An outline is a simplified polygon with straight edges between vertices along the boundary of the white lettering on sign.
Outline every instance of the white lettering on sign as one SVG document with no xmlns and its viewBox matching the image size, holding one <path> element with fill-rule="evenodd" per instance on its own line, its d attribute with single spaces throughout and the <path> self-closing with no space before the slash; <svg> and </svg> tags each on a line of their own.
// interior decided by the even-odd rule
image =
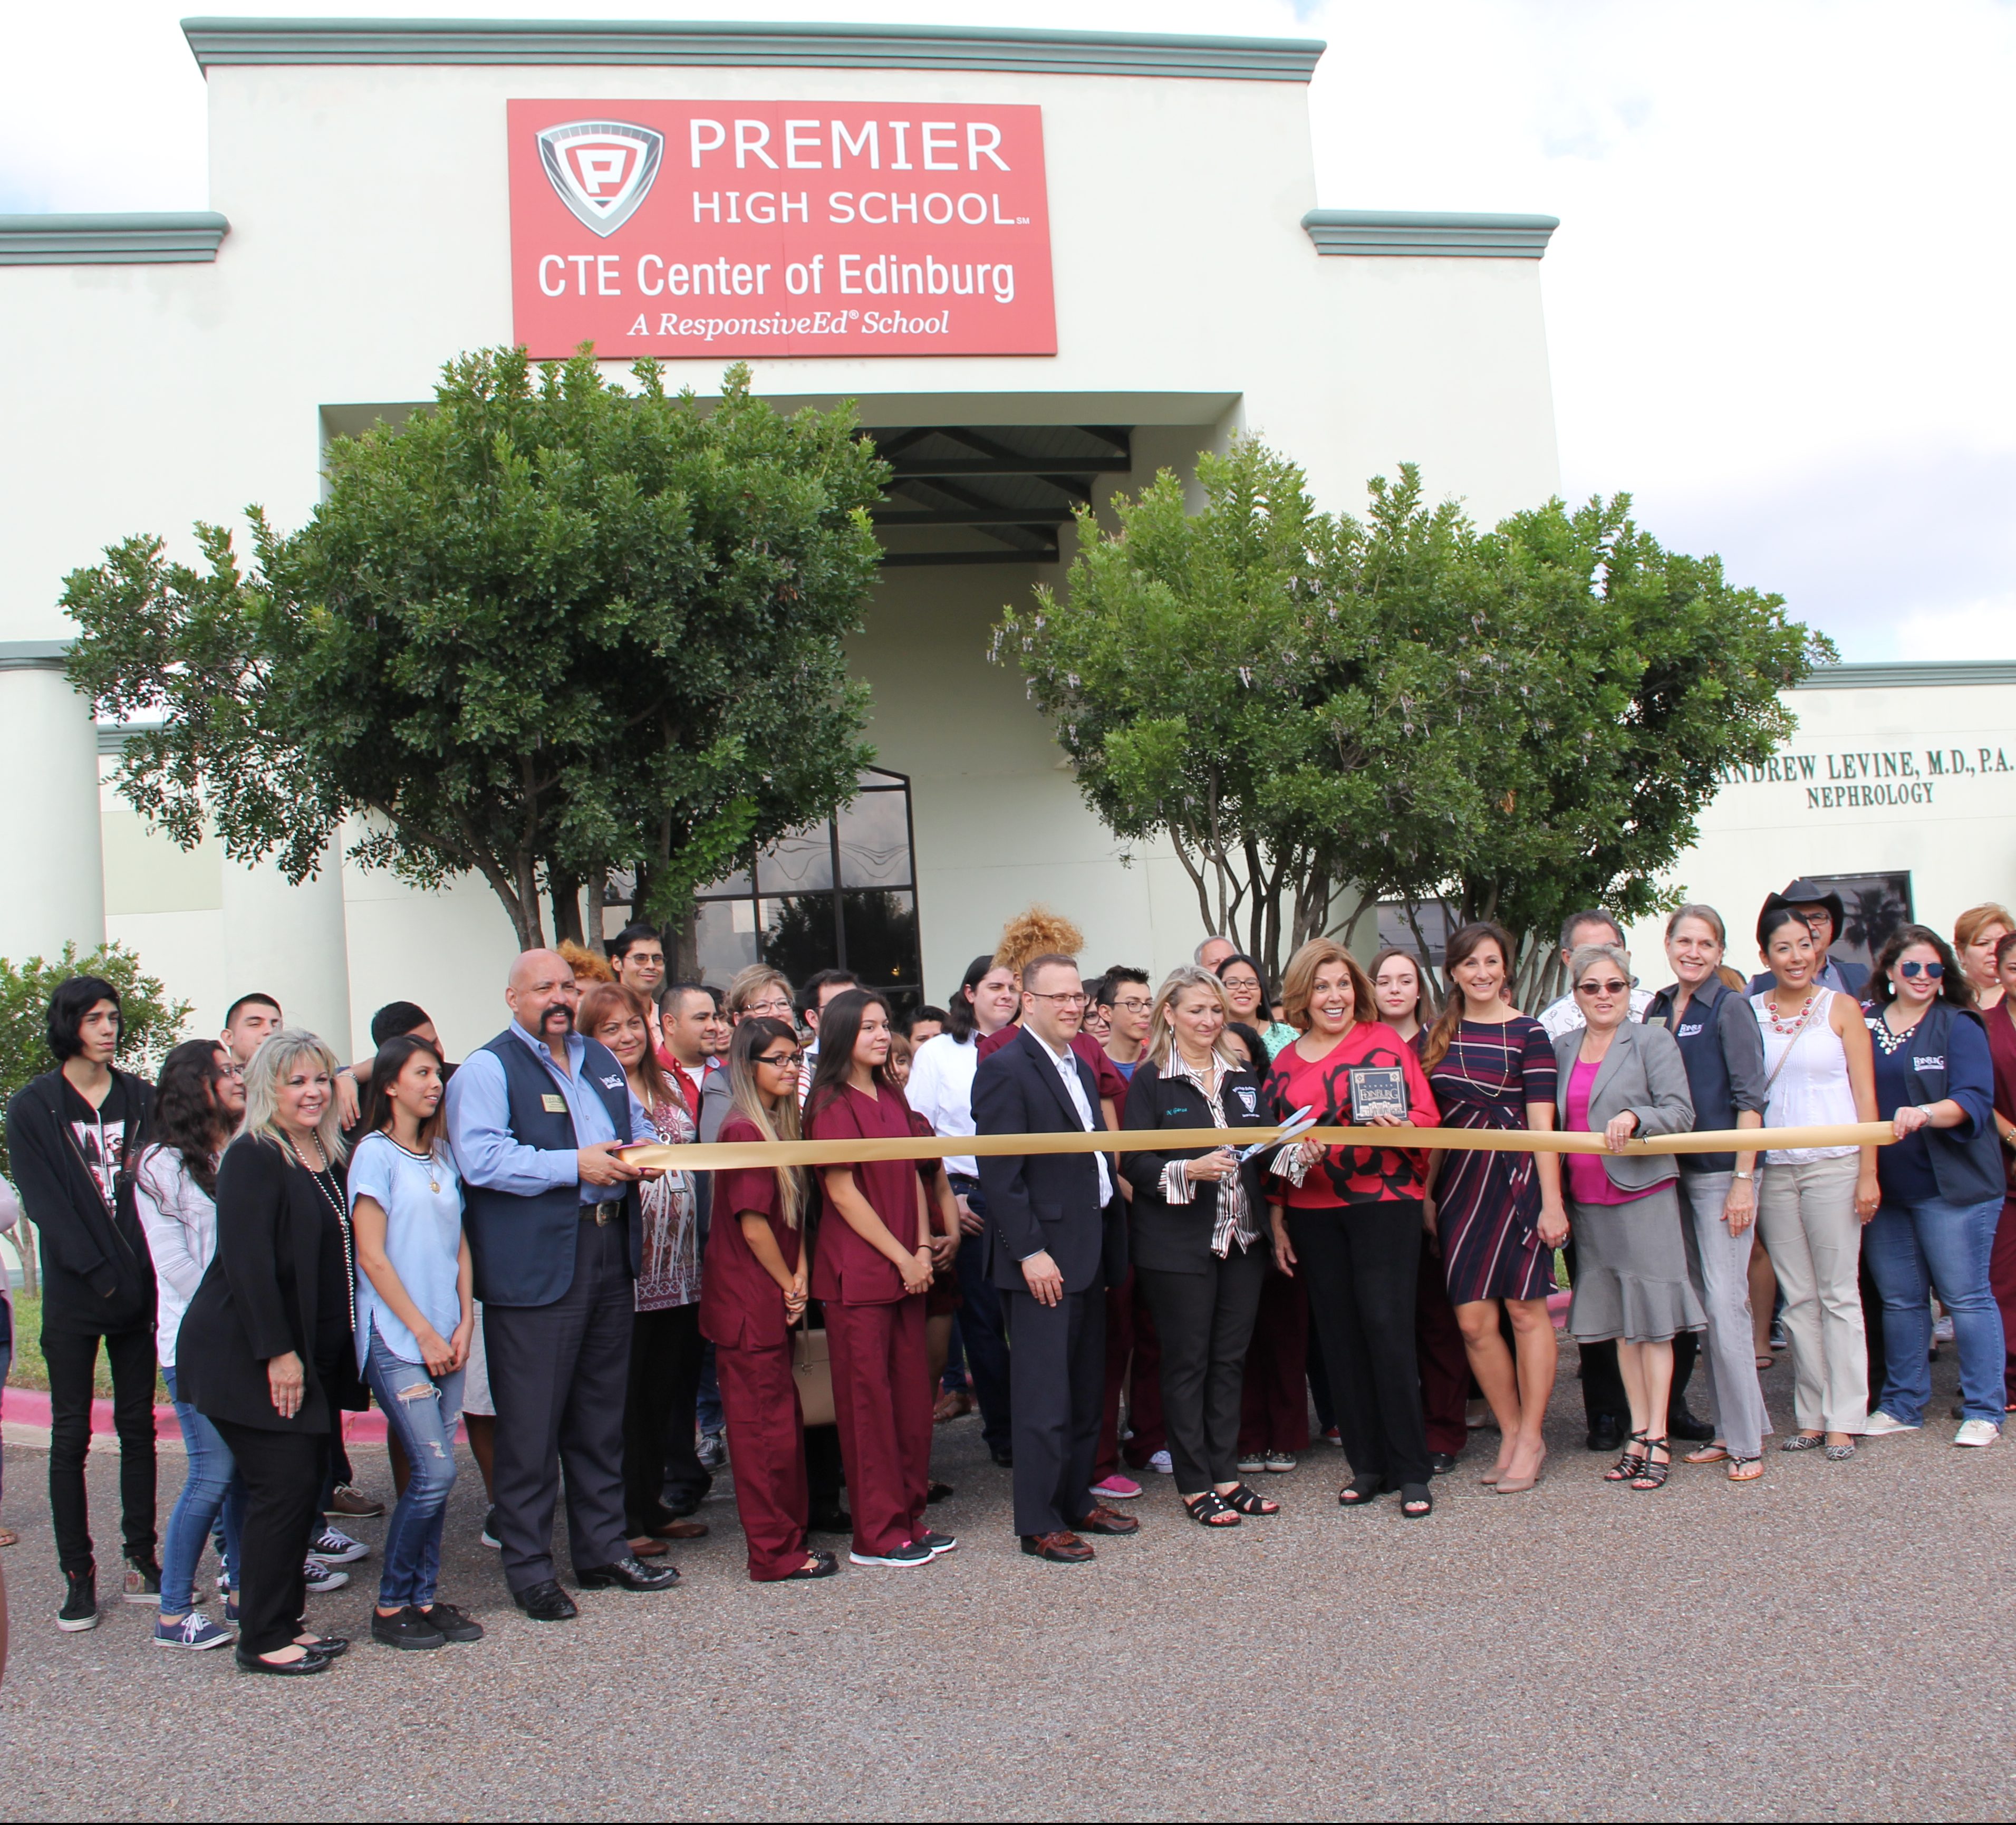
<svg viewBox="0 0 2016 1825">
<path fill-rule="evenodd" d="M 564 355 L 589 341 L 605 358 L 723 352 L 788 355 L 799 337 L 809 353 L 1054 354 L 1056 344 L 1041 108 L 1025 103 L 612 100 L 509 101 L 514 334 L 536 359 Z M 656 308 L 689 299 L 694 315 Z"/>
</svg>

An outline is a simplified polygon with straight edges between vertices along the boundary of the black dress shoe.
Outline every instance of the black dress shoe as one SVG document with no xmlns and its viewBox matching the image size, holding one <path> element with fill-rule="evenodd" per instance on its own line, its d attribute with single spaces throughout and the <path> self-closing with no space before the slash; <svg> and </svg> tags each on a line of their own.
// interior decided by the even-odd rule
<svg viewBox="0 0 2016 1825">
<path fill-rule="evenodd" d="M 1012 1470 L 1013 1463 L 1012 1450 L 995 1450 L 991 1454 L 995 1465 L 1005 1470 Z"/>
<path fill-rule="evenodd" d="M 1626 1427 L 1622 1416 L 1600 1412 L 1591 1419 L 1586 1438 L 1586 1448 L 1590 1452 L 1607 1453 L 1621 1451 L 1625 1440 Z"/>
<path fill-rule="evenodd" d="M 954 1487 L 939 1481 L 931 1481 L 927 1484 L 927 1504 L 935 1504 L 949 1498 L 955 1493 Z"/>
<path fill-rule="evenodd" d="M 837 1509 L 812 1513 L 808 1520 L 808 1533 L 812 1533 L 851 1536 L 854 1529 L 851 1517 L 847 1510 Z"/>
<path fill-rule="evenodd" d="M 1438 1476 L 1447 1474 L 1454 1470 L 1458 1460 L 1455 1455 L 1444 1452 L 1432 1452 L 1429 1459 L 1431 1474 Z"/>
<path fill-rule="evenodd" d="M 347 1638 L 331 1636 L 318 1636 L 306 1642 L 300 1643 L 308 1651 L 319 1654 L 326 1659 L 333 1660 L 347 1653 L 350 1643 Z"/>
<path fill-rule="evenodd" d="M 836 1556 L 830 1552 L 817 1551 L 810 1554 L 811 1564 L 804 1565 L 786 1574 L 779 1582 L 808 1581 L 826 1578 L 837 1574 L 839 1567 Z"/>
<path fill-rule="evenodd" d="M 628 1554 L 604 1566 L 577 1568 L 577 1582 L 583 1589 L 618 1589 L 639 1592 L 658 1592 L 674 1588 L 680 1581 L 678 1569 L 670 1565 L 648 1565 Z"/>
<path fill-rule="evenodd" d="M 308 1650 L 298 1659 L 286 1662 L 274 1663 L 241 1649 L 234 1650 L 236 1663 L 242 1670 L 254 1673 L 283 1677 L 304 1676 L 327 1672 L 332 1663 L 330 1657 Z"/>
<path fill-rule="evenodd" d="M 1669 1406 L 1668 1432 L 1670 1437 L 1690 1442 L 1704 1442 L 1716 1436 L 1712 1425 L 1694 1415 L 1683 1399 Z"/>
<path fill-rule="evenodd" d="M 574 1619 L 578 1614 L 577 1605 L 555 1580 L 549 1579 L 513 1594 L 515 1603 L 531 1619 L 542 1623 Z"/>
</svg>

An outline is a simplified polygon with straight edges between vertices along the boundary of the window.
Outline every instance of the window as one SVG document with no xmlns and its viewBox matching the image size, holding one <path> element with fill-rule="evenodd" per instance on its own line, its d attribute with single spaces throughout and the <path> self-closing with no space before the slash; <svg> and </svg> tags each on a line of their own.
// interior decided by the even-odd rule
<svg viewBox="0 0 2016 1825">
<path fill-rule="evenodd" d="M 921 958 L 916 919 L 910 796 L 906 778 L 877 768 L 862 772 L 857 797 L 834 818 L 794 833 L 757 853 L 747 867 L 700 890 L 697 897 L 697 959 L 706 979 L 724 983 L 737 970 L 758 961 L 769 963 L 797 983 L 821 968 L 844 967 L 888 997 L 900 1014 L 921 1004 Z"/>
<path fill-rule="evenodd" d="M 1895 930 L 1913 918 L 1913 902 L 1910 872 L 1903 871 L 1806 877 L 1826 892 L 1838 893 L 1843 903 L 1844 927 L 1830 947 L 1830 954 L 1873 968 L 1875 958 Z"/>
<path fill-rule="evenodd" d="M 1446 941 L 1460 925 L 1454 908 L 1442 900 L 1414 903 L 1414 918 L 1427 946 L 1428 962 L 1438 970 L 1444 965 Z M 1379 948 L 1399 948 L 1418 954 L 1420 945 L 1408 915 L 1408 903 L 1395 900 L 1379 902 L 1377 911 Z"/>
</svg>

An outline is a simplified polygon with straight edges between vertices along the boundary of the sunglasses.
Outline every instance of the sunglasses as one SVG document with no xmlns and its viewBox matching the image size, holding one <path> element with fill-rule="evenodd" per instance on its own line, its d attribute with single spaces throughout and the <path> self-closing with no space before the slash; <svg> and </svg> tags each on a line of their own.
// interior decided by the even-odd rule
<svg viewBox="0 0 2016 1825">
<path fill-rule="evenodd" d="M 1922 972 L 1928 979 L 1935 981 L 1942 979 L 1945 973 L 1945 966 L 1942 962 L 1921 963 L 1915 960 L 1901 961 L 1897 967 L 1900 974 L 1906 978 L 1915 979 Z"/>
<path fill-rule="evenodd" d="M 1625 990 L 1630 986 L 1622 980 L 1611 979 L 1599 983 L 1593 981 L 1585 982 L 1578 985 L 1577 992 L 1593 995 L 1615 995 Z"/>
</svg>

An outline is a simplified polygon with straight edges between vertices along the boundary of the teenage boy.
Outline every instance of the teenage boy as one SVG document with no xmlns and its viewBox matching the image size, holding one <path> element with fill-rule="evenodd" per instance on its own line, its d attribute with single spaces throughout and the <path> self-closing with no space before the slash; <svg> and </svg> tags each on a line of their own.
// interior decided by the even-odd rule
<svg viewBox="0 0 2016 1825">
<path fill-rule="evenodd" d="M 42 1295 L 41 1338 L 51 1393 L 50 1499 L 59 1560 L 67 1586 L 57 1625 L 67 1632 L 91 1629 L 99 1620 L 85 1480 L 95 1365 L 102 1344 L 110 1365 L 119 1452 L 125 1601 L 157 1604 L 160 1589 L 155 1527 L 156 1467 L 153 1419 L 155 1285 L 149 1250 L 134 1206 L 131 1167 L 146 1142 L 152 1110 L 152 1087 L 112 1064 L 124 1036 L 120 994 L 108 981 L 84 975 L 59 985 L 47 1009 L 46 1037 L 57 1067 L 26 1084 L 9 1102 L 6 1116 L 9 1150 L 23 1206 L 39 1235 Z"/>
</svg>

